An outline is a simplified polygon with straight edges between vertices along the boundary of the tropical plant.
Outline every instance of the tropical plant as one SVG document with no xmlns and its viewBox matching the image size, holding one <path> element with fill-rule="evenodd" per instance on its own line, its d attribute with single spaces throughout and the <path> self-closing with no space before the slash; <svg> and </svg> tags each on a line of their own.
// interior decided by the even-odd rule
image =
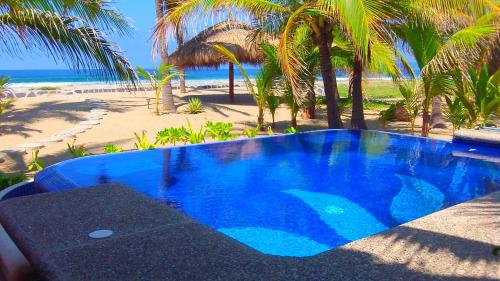
<svg viewBox="0 0 500 281">
<path fill-rule="evenodd" d="M 467 119 L 467 113 L 464 106 L 463 105 L 460 100 L 461 99 L 456 98 L 453 100 L 449 97 L 447 96 L 445 97 L 446 101 L 447 107 L 444 112 L 446 117 L 452 124 L 453 128 L 453 132 L 454 132 L 459 129 L 466 123 Z"/>
<path fill-rule="evenodd" d="M 275 135 L 275 134 L 271 126 L 268 126 L 267 128 L 267 132 L 269 136 L 271 136 Z"/>
<path fill-rule="evenodd" d="M 134 144 L 137 150 L 146 150 L 155 149 L 156 147 L 156 142 L 151 144 L 152 143 L 150 143 L 145 131 L 143 130 L 141 134 L 141 135 L 134 133 L 135 138 L 136 140 L 135 144 Z"/>
<path fill-rule="evenodd" d="M 0 118 L 1 118 L 5 110 L 12 106 L 13 102 L 13 100 L 12 99 L 8 99 L 6 100 L 0 100 Z"/>
<path fill-rule="evenodd" d="M 407 111 L 409 118 L 410 127 L 412 136 L 415 132 L 415 124 L 417 118 L 421 112 L 422 106 L 422 92 L 421 85 L 418 80 L 410 80 L 408 81 L 404 81 L 399 84 L 399 88 L 400 92 L 403 97 L 402 107 Z"/>
<path fill-rule="evenodd" d="M 264 111 L 266 104 L 266 99 L 262 92 L 256 91 L 253 83 L 248 74 L 237 59 L 235 55 L 225 47 L 221 45 L 216 44 L 212 46 L 222 55 L 226 58 L 225 59 L 237 66 L 244 78 L 247 87 L 254 99 L 258 107 L 258 111 L 257 122 L 258 126 L 262 128 L 264 123 Z"/>
<path fill-rule="evenodd" d="M 123 152 L 124 150 L 124 149 L 119 147 L 114 144 L 106 144 L 104 148 L 104 152 L 108 154 Z"/>
<path fill-rule="evenodd" d="M 454 86 L 450 73 L 457 70 L 463 72 L 480 62 L 487 46 L 496 40 L 498 30 L 494 23 L 498 10 L 494 4 L 490 7 L 484 7 L 492 1 L 469 1 L 461 4 L 447 5 L 447 9 L 443 9 L 444 5 L 437 8 L 431 0 L 428 7 L 413 7 L 413 12 L 407 13 L 408 17 L 402 25 L 394 26 L 393 30 L 411 51 L 421 71 L 420 76 L 423 94 L 422 111 L 423 118 L 422 135 L 428 136 L 430 129 L 430 112 L 431 102 L 436 107 L 440 107 L 440 99 L 433 99 L 447 92 Z M 464 22 L 458 19 L 462 15 L 464 10 L 471 14 L 469 21 Z M 429 16 L 439 14 L 439 17 Z M 486 15 L 483 11 L 490 11 Z M 423 0 L 417 2 L 424 3 Z"/>
<path fill-rule="evenodd" d="M 4 174 L 0 173 L 0 191 L 6 188 L 11 186 L 22 182 L 26 180 L 27 180 L 27 178 L 25 174 L 21 173 L 9 175 Z"/>
<path fill-rule="evenodd" d="M 286 129 L 285 132 L 286 133 L 290 134 L 294 134 L 298 133 L 298 130 L 294 127 L 290 127 Z"/>
<path fill-rule="evenodd" d="M 253 128 L 246 128 L 243 130 L 243 134 L 249 138 L 254 138 L 258 135 L 257 134 L 261 127 L 257 126 Z"/>
<path fill-rule="evenodd" d="M 4 97 L 5 93 L 10 91 L 9 86 L 10 77 L 6 77 L 0 76 L 0 100 Z"/>
<path fill-rule="evenodd" d="M 272 94 L 267 95 L 266 100 L 267 109 L 268 109 L 272 119 L 272 126 L 275 127 L 275 118 L 276 112 L 280 105 L 280 98 L 271 93 Z"/>
<path fill-rule="evenodd" d="M 188 119 L 188 126 L 186 138 L 189 143 L 194 144 L 204 143 L 205 141 L 205 135 L 206 133 L 203 126 L 201 127 L 199 131 L 195 131 L 192 126 Z"/>
<path fill-rule="evenodd" d="M 3 99 L 4 94 L 9 91 L 9 85 L 10 77 L 4 77 L 0 76 L 0 118 L 5 110 L 11 106 L 13 102 L 13 100 L 9 99 Z"/>
<path fill-rule="evenodd" d="M 231 132 L 233 127 L 233 123 L 228 123 L 220 122 L 214 123 L 210 121 L 207 121 L 205 125 L 206 131 L 206 132 L 212 139 L 220 141 L 224 141 L 233 139 L 237 138 L 237 135 Z"/>
<path fill-rule="evenodd" d="M 138 66 L 137 69 L 137 73 L 142 77 L 147 80 L 153 89 L 155 94 L 155 111 L 158 115 L 160 114 L 159 105 L 159 101 L 162 90 L 167 82 L 168 82 L 174 77 L 178 76 L 178 72 L 170 73 L 174 68 L 175 66 L 162 64 L 158 67 L 151 73 L 142 68 Z"/>
<path fill-rule="evenodd" d="M 106 0 L 48 0 L 43 1 L 21 0 L 17 1 L 0 1 L 0 28 L 1 32 L 0 43 L 2 50 L 9 54 L 16 54 L 21 46 L 29 50 L 37 48 L 43 50 L 54 58 L 66 62 L 71 68 L 84 69 L 101 78 L 136 82 L 137 77 L 134 70 L 118 48 L 106 38 L 105 34 L 127 35 L 130 30 L 129 22 L 115 9 L 109 6 L 114 2 Z"/>
<path fill-rule="evenodd" d="M 186 108 L 186 112 L 190 114 L 197 114 L 203 112 L 203 106 L 202 101 L 198 98 L 191 98 L 188 100 L 188 104 Z"/>
<path fill-rule="evenodd" d="M 84 146 L 84 145 L 77 146 L 75 145 L 76 139 L 74 139 L 72 144 L 67 143 L 68 152 L 72 158 L 77 158 L 84 157 L 90 155 L 86 152 L 86 148 Z"/>
<path fill-rule="evenodd" d="M 500 112 L 500 92 L 499 88 L 500 78 L 500 70 L 497 70 L 494 74 L 490 74 L 486 64 L 480 70 L 470 69 L 466 80 L 468 85 L 468 93 L 464 94 L 463 92 L 456 92 L 462 104 L 468 109 L 472 122 L 474 123 L 478 121 L 479 125 L 485 126 L 492 114 Z"/>
<path fill-rule="evenodd" d="M 45 163 L 43 160 L 39 158 L 39 149 L 35 149 L 37 150 L 32 151 L 32 161 L 31 163 L 27 165 L 27 169 L 29 172 L 34 171 L 42 171 L 45 164 Z"/>
<path fill-rule="evenodd" d="M 156 137 L 156 141 L 161 144 L 164 145 L 171 143 L 175 146 L 177 142 L 181 142 L 182 141 L 185 145 L 187 142 L 187 136 L 188 132 L 186 128 L 184 126 L 177 128 L 167 128 L 157 133 Z"/>
</svg>

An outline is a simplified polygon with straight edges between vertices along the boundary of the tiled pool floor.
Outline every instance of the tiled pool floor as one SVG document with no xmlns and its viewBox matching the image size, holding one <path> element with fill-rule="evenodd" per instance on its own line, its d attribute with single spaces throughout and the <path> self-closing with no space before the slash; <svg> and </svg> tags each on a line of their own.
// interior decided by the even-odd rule
<svg viewBox="0 0 500 281">
<path fill-rule="evenodd" d="M 38 200 L 23 198 L 9 200 L 0 204 L 0 221 L 14 239 L 24 235 L 24 239 L 17 239 L 18 244 L 43 277 L 53 280 L 164 280 L 448 280 L 498 280 L 500 276 L 500 259 L 492 254 L 494 245 L 500 245 L 500 192 L 454 206 L 381 233 L 311 257 L 302 258 L 269 256 L 258 252 L 169 208 L 163 206 L 145 197 L 138 197 L 122 187 L 102 187 L 38 195 Z M 109 239 L 90 241 L 84 236 L 95 227 L 117 229 L 116 236 Z M 51 220 L 60 225 L 66 220 L 68 224 L 65 228 L 51 229 L 45 224 Z M 37 253 L 29 253 L 34 248 L 43 249 Z M 65 210 L 71 205 L 72 211 Z"/>
</svg>

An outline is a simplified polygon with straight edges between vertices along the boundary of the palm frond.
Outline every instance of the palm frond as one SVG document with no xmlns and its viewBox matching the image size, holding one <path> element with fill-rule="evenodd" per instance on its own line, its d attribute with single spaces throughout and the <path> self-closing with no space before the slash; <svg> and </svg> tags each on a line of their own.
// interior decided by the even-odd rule
<svg viewBox="0 0 500 281">
<path fill-rule="evenodd" d="M 0 45 L 6 50 L 10 51 L 22 44 L 28 49 L 35 47 L 43 48 L 56 59 L 61 59 L 74 69 L 80 70 L 85 69 L 100 78 L 105 79 L 136 81 L 136 74 L 126 58 L 121 55 L 121 51 L 112 43 L 106 40 L 101 32 L 96 29 L 83 25 L 74 17 L 61 16 L 51 12 L 41 12 L 37 10 L 28 9 L 12 13 L 0 14 Z"/>
</svg>

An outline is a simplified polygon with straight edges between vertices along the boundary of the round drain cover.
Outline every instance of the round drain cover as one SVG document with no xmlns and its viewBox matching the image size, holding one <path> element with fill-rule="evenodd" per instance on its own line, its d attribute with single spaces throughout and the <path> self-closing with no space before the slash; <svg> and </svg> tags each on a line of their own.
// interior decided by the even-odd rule
<svg viewBox="0 0 500 281">
<path fill-rule="evenodd" d="M 110 237 L 113 233 L 113 231 L 109 230 L 97 230 L 90 233 L 89 232 L 89 237 L 95 239 L 101 239 Z"/>
</svg>

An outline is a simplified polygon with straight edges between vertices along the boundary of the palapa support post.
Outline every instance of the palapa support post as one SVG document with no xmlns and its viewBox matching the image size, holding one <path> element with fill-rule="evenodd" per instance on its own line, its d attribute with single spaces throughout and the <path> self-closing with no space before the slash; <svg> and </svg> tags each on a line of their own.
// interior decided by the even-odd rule
<svg viewBox="0 0 500 281">
<path fill-rule="evenodd" d="M 235 103 L 234 86 L 234 65 L 233 63 L 229 63 L 229 100 L 230 104 L 234 104 Z"/>
</svg>

